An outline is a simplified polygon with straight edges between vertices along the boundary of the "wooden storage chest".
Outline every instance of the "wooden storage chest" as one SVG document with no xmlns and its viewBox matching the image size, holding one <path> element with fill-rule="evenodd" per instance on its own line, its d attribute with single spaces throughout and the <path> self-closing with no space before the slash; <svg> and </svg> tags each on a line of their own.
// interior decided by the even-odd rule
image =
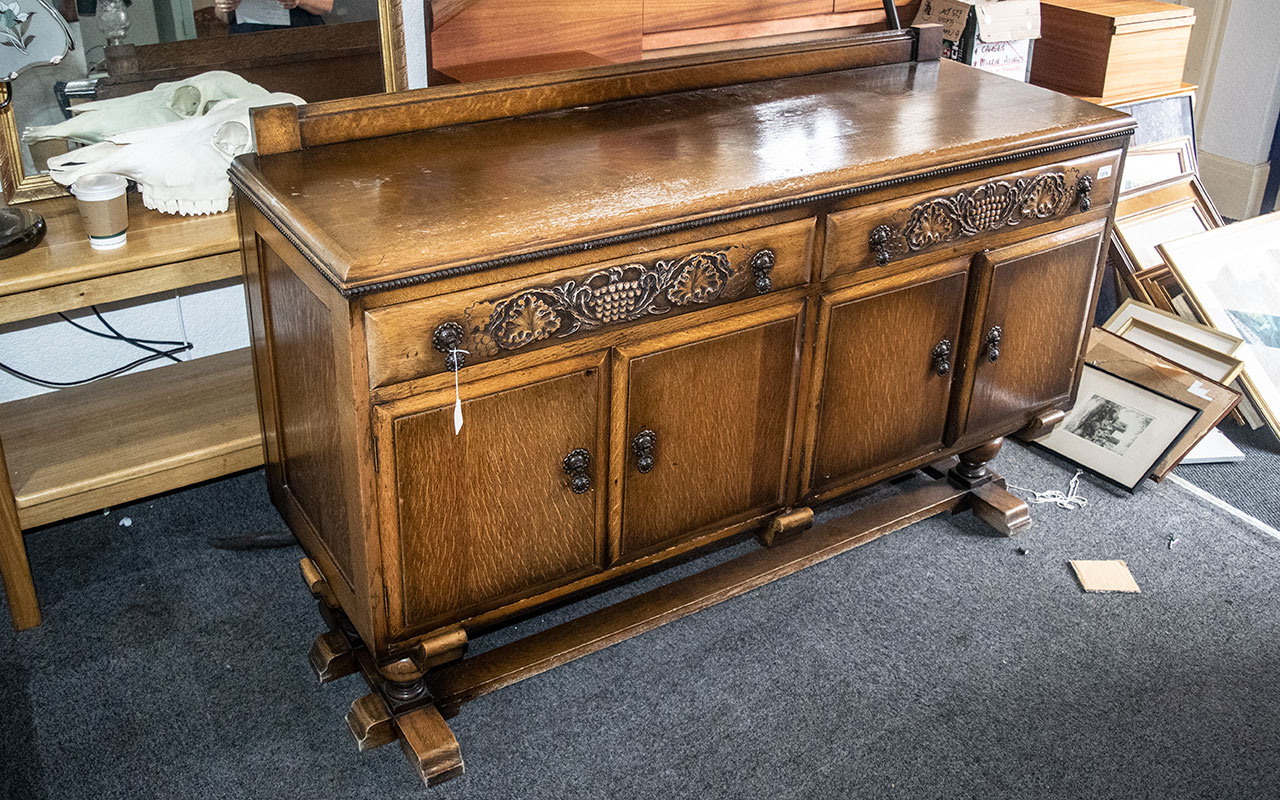
<svg viewBox="0 0 1280 800">
<path fill-rule="evenodd" d="M 1194 16 L 1193 8 L 1154 0 L 1041 0 L 1041 37 L 1036 44 L 1031 73 L 1031 83 L 1078 96 L 1107 98 L 1146 92 L 1178 89 L 1181 85 Z"/>
<path fill-rule="evenodd" d="M 931 514 L 968 508 L 1006 532 L 1027 523 L 1026 509 L 986 466 L 1006 434 L 1051 421 L 1073 401 L 1131 119 L 1125 115 L 938 59 L 942 37 L 929 26 L 848 40 L 614 67 L 255 112 L 259 154 L 234 163 L 270 494 L 309 554 L 302 569 L 333 630 L 317 639 L 310 660 L 323 680 L 360 670 L 375 692 L 355 703 L 347 719 L 362 748 L 399 740 L 428 783 L 460 773 L 459 749 L 443 720 L 466 701 L 823 559 Z M 468 640 L 484 630 L 734 536 L 757 531 L 772 547 L 508 646 L 463 660 Z M 816 505 L 920 467 L 931 467 L 923 486 L 852 520 L 805 529 Z"/>
</svg>

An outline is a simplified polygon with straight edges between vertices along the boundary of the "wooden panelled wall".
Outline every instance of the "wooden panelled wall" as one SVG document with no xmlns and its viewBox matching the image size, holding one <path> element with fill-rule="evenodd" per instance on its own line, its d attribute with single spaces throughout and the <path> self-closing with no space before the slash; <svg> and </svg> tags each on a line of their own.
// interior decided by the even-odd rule
<svg viewBox="0 0 1280 800">
<path fill-rule="evenodd" d="M 539 3 L 513 3 L 508 0 L 477 0 L 438 28 L 431 39 L 434 65 L 442 70 L 450 66 L 576 51 L 589 53 L 609 61 L 624 62 L 668 54 L 671 50 L 728 41 L 831 32 L 884 27 L 883 0 L 545 0 Z M 910 24 L 920 0 L 896 0 L 902 24 Z"/>
</svg>

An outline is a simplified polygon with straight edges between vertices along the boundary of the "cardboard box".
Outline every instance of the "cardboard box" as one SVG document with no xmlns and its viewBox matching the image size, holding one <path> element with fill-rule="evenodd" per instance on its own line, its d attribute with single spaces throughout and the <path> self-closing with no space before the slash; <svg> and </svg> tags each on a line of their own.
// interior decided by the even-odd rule
<svg viewBox="0 0 1280 800">
<path fill-rule="evenodd" d="M 1195 13 L 1193 8 L 1152 0 L 1043 0 L 1041 11 L 1043 36 L 1037 45 L 1037 57 L 1031 76 L 1031 83 L 1078 96 L 1107 99 L 1176 89 L 1180 87 Z"/>
<path fill-rule="evenodd" d="M 914 23 L 934 23 L 942 26 L 947 57 L 999 75 L 1026 81 L 1031 73 L 1032 41 L 1040 36 L 1040 0 L 923 0 Z"/>
</svg>

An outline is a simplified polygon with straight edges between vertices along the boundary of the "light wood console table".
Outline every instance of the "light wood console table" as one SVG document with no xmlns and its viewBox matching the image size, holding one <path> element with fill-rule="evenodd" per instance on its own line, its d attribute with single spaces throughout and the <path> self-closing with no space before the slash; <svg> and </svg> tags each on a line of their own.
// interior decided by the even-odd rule
<svg viewBox="0 0 1280 800">
<path fill-rule="evenodd" d="M 20 630 L 39 625 L 41 617 L 21 531 L 262 464 L 262 452 L 249 353 L 244 349 L 0 404 L 0 564 L 14 626 Z M 11 323 L 67 310 L 239 277 L 241 264 L 235 213 L 198 217 L 166 216 L 144 208 L 137 196 L 131 196 L 129 243 L 119 251 L 94 251 L 84 237 L 73 198 L 65 197 L 32 204 L 47 219 L 46 239 L 32 251 L 0 262 L 0 323 Z"/>
</svg>

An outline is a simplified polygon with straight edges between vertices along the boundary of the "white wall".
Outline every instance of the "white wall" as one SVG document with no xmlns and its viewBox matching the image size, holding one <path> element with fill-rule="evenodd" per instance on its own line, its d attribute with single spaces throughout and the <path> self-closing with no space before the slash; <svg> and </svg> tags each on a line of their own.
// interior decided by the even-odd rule
<svg viewBox="0 0 1280 800">
<path fill-rule="evenodd" d="M 98 307 L 105 317 L 123 334 L 139 338 L 190 341 L 195 348 L 176 356 L 183 361 L 249 346 L 243 287 L 239 281 L 227 281 Z M 56 315 L 0 326 L 0 363 L 37 377 L 55 381 L 71 381 L 106 372 L 147 354 L 131 345 L 100 338 L 78 330 Z M 52 391 L 0 372 L 0 403 Z M 67 313 L 76 321 L 95 330 L 104 330 L 87 308 Z M 150 369 L 173 363 L 167 359 L 154 361 L 138 369 Z"/>
<path fill-rule="evenodd" d="M 402 11 L 404 38 L 403 45 L 405 49 L 408 81 L 406 88 L 411 89 L 427 87 L 426 42 L 425 20 L 423 4 L 414 0 L 407 0 L 401 4 Z"/>
<path fill-rule="evenodd" d="M 1236 219 L 1257 215 L 1267 176 L 1269 150 L 1280 108 L 1280 6 L 1276 0 L 1230 0 L 1211 78 L 1211 89 L 1199 114 L 1198 144 L 1202 177 L 1211 196 L 1224 215 Z M 1210 23 L 1199 8 L 1197 25 Z"/>
</svg>

